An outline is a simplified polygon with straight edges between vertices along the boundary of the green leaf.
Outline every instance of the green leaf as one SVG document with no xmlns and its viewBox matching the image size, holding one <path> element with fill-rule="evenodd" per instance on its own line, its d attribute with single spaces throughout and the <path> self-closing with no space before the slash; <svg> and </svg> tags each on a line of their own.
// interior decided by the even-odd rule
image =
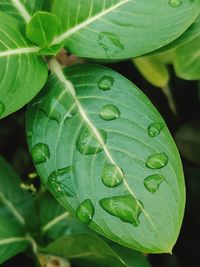
<svg viewBox="0 0 200 267">
<path fill-rule="evenodd" d="M 145 78 L 148 81 L 155 86 L 161 88 L 167 85 L 169 81 L 169 73 L 166 64 L 162 59 L 162 55 L 152 55 L 154 56 L 141 57 L 133 59 L 133 61 L 136 66 L 141 73 Z"/>
<path fill-rule="evenodd" d="M 8 14 L 17 18 L 18 20 L 22 20 L 23 22 L 28 23 L 30 19 L 34 12 L 41 9 L 43 4 L 43 0 L 1 0 L 0 3 L 0 10 Z"/>
<path fill-rule="evenodd" d="M 147 257 L 146 257 L 140 253 L 136 251 L 129 249 L 125 247 L 123 247 L 113 243 L 111 246 L 112 248 L 121 259 L 126 263 L 127 267 L 151 267 L 150 263 L 148 262 Z"/>
<path fill-rule="evenodd" d="M 198 16 L 198 17 L 192 25 L 179 37 L 172 42 L 162 47 L 157 50 L 156 50 L 151 53 L 159 53 L 172 49 L 189 42 L 199 36 L 200 36 L 200 16 Z"/>
<path fill-rule="evenodd" d="M 192 24 L 199 14 L 199 10 L 200 4 L 199 0 L 194 1 L 184 0 L 180 7 L 174 8 L 169 5 L 168 1 L 164 0 L 155 2 L 155 0 L 141 0 L 138 2 L 130 0 L 114 0 L 101 1 L 97 0 L 91 1 L 67 0 L 53 2 L 52 11 L 60 20 L 61 25 L 59 35 L 54 39 L 53 44 L 64 43 L 68 51 L 81 57 L 100 59 L 122 59 L 135 57 L 152 51 L 161 47 L 171 42 L 178 37 Z"/>
<path fill-rule="evenodd" d="M 38 200 L 39 213 L 40 223 L 40 228 L 41 236 L 46 237 L 51 241 L 64 236 L 70 235 L 76 233 L 93 233 L 93 231 L 86 225 L 70 215 L 60 204 L 58 201 L 56 201 L 50 193 L 46 192 L 45 194 L 42 194 Z"/>
<path fill-rule="evenodd" d="M 33 197 L 26 191 L 20 188 L 20 182 L 21 182 L 19 177 L 8 163 L 0 155 L 0 217 L 4 216 L 8 216 L 10 221 L 15 225 L 15 220 L 25 229 L 29 231 L 35 231 L 37 228 L 37 224 L 36 211 Z"/>
<path fill-rule="evenodd" d="M 49 45 L 55 36 L 57 32 L 59 24 L 58 20 L 56 16 L 47 12 L 41 11 L 39 11 L 34 14 L 29 23 L 27 27 L 26 32 L 27 38 L 33 42 L 34 43 L 41 47 L 45 47 Z"/>
<path fill-rule="evenodd" d="M 174 63 L 175 71 L 178 77 L 188 80 L 199 80 L 200 78 L 200 44 L 200 36 L 190 42 L 177 48 L 175 52 L 175 56 Z"/>
<path fill-rule="evenodd" d="M 0 78 L 1 82 L 0 87 L 0 118 L 4 117 L 15 111 L 19 109 L 32 99 L 39 91 L 43 86 L 47 78 L 48 71 L 46 65 L 41 58 L 36 55 L 39 49 L 28 42 L 20 30 L 20 23 L 16 20 L 8 15 L 0 12 L 0 70 L 1 68 Z"/>
<path fill-rule="evenodd" d="M 47 192 L 41 196 L 38 200 L 39 209 L 40 227 L 41 234 L 42 236 L 46 236 L 52 240 L 57 239 L 57 238 L 62 236 L 67 230 L 67 223 L 69 215 L 69 214 L 52 196 Z"/>
<path fill-rule="evenodd" d="M 178 147 L 180 152 L 184 158 L 196 164 L 200 165 L 200 142 L 199 138 L 200 134 L 200 121 L 193 121 L 182 125 L 182 126 L 176 133 L 175 137 L 176 141 Z"/>
<path fill-rule="evenodd" d="M 65 69 L 64 73 L 54 59 L 50 64 L 53 73 L 50 77 L 44 90 L 29 106 L 27 118 L 28 143 L 33 160 L 37 159 L 36 168 L 43 181 L 62 205 L 85 221 L 91 220 L 89 226 L 93 229 L 111 239 L 125 246 L 146 252 L 170 252 L 177 238 L 182 221 L 185 199 L 183 175 L 178 152 L 164 121 L 149 101 L 136 86 L 114 71 L 97 65 L 83 65 Z M 150 188 L 145 188 L 145 179 L 155 174 L 149 185 L 157 192 L 152 193 Z M 159 128 L 150 137 L 148 132 L 155 128 L 154 122 L 159 123 Z M 165 178 L 160 185 L 157 180 L 157 175 Z M 99 115 L 105 110 L 103 117 Z M 102 177 L 102 173 L 106 173 L 106 177 Z M 106 201 L 110 206 L 106 208 Z M 37 161 L 40 155 L 41 161 Z"/>
<path fill-rule="evenodd" d="M 26 238 L 23 230 L 22 230 L 20 225 L 14 221 L 9 217 L 1 214 L 0 219 L 0 264 L 17 254 L 25 250 L 27 246 L 27 238 Z"/>
<path fill-rule="evenodd" d="M 102 267 L 104 266 L 109 267 L 117 266 L 115 267 L 127 267 L 124 261 L 107 245 L 105 241 L 94 235 L 87 233 L 82 234 L 73 234 L 73 235 L 61 238 L 55 241 L 42 250 L 42 252 L 60 256 L 66 258 L 70 260 L 75 260 L 82 266 L 86 266 L 89 264 L 93 264 L 93 266 Z"/>
<path fill-rule="evenodd" d="M 58 54 L 61 50 L 63 47 L 63 45 L 61 44 L 56 44 L 58 45 L 54 45 L 49 47 L 42 48 L 39 50 L 37 54 L 39 55 L 50 56 L 54 56 Z"/>
</svg>

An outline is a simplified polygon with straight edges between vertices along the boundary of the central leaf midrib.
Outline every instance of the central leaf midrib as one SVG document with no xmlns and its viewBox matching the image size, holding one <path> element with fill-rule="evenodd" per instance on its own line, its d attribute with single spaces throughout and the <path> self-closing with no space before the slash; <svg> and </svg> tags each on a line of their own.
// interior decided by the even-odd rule
<svg viewBox="0 0 200 267">
<path fill-rule="evenodd" d="M 52 45 L 55 44 L 61 43 L 63 41 L 71 35 L 86 27 L 92 23 L 96 21 L 110 12 L 114 11 L 114 10 L 123 5 L 129 2 L 131 2 L 131 0 L 124 0 L 120 2 L 119 2 L 111 7 L 108 7 L 110 8 L 104 10 L 92 17 L 91 17 L 83 22 L 70 29 L 58 36 L 53 40 Z"/>
<path fill-rule="evenodd" d="M 97 142 L 102 146 L 102 148 L 110 162 L 118 167 L 118 164 L 116 164 L 110 152 L 107 148 L 98 130 L 92 123 L 83 108 L 76 95 L 74 95 L 75 89 L 72 83 L 68 80 L 66 78 L 62 70 L 62 68 L 60 64 L 54 59 L 50 61 L 50 68 L 52 72 L 56 75 L 58 79 L 64 86 L 65 90 L 69 92 L 73 97 L 81 116 L 83 121 L 85 121 L 85 122 L 96 137 Z M 134 192 L 133 192 L 125 178 L 123 180 L 126 187 L 129 192 L 137 202 L 142 211 L 156 233 L 164 245 L 166 243 L 163 239 L 163 238 L 157 229 L 149 214 L 148 213 L 137 199 Z M 68 86 L 70 87 L 68 89 L 67 85 Z M 168 250 L 167 246 L 166 247 Z"/>
</svg>

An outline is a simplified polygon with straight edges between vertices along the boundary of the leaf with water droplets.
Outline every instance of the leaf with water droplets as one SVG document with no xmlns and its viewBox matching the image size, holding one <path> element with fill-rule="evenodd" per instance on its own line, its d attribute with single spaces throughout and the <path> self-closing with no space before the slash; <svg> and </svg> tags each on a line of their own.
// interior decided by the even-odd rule
<svg viewBox="0 0 200 267">
<path fill-rule="evenodd" d="M 146 252 L 169 252 L 176 241 L 182 221 L 185 199 L 183 174 L 178 152 L 171 136 L 162 118 L 150 102 L 136 86 L 117 73 L 105 67 L 87 64 L 72 67 L 62 70 L 55 60 L 50 65 L 52 73 L 43 92 L 29 105 L 27 117 L 27 131 L 32 132 L 32 138 L 27 138 L 31 152 L 36 144 L 45 144 L 49 146 L 50 157 L 44 162 L 36 165 L 37 171 L 43 181 L 62 205 L 81 220 L 86 222 L 93 229 L 109 238 L 126 246 Z M 68 166 L 73 166 L 71 173 L 67 178 L 58 181 L 57 176 L 59 170 Z M 157 183 L 145 179 L 152 175 L 160 175 L 166 179 L 162 182 L 157 179 Z M 75 194 L 69 196 L 69 187 Z M 154 135 L 153 139 L 149 134 L 149 130 Z"/>
<path fill-rule="evenodd" d="M 89 1 L 71 0 L 64 0 L 60 1 L 53 1 L 51 12 L 59 17 L 61 26 L 59 32 L 51 44 L 63 43 L 68 51 L 81 57 L 112 60 L 129 58 L 134 57 L 148 53 L 168 44 L 181 35 L 195 20 L 199 14 L 200 1 L 196 0 L 167 0 L 159 1 L 151 0 L 136 1 L 130 0 L 117 0 L 113 1 L 109 0 L 102 1 L 98 0 Z"/>
</svg>

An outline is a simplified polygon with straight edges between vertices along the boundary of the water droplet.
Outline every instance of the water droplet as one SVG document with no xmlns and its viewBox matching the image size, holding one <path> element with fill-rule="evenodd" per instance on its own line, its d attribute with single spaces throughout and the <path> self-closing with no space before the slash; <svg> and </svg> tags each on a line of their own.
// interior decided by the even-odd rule
<svg viewBox="0 0 200 267">
<path fill-rule="evenodd" d="M 32 154 L 33 160 L 35 164 L 39 164 L 44 163 L 50 158 L 50 153 L 48 145 L 47 145 L 43 143 L 39 143 L 37 144 L 33 147 Z"/>
<path fill-rule="evenodd" d="M 76 211 L 76 216 L 83 222 L 87 224 L 89 224 L 91 221 L 94 215 L 95 209 L 94 211 L 94 207 L 91 201 L 92 200 L 87 199 L 81 203 L 78 207 Z"/>
<path fill-rule="evenodd" d="M 116 119 L 120 116 L 120 112 L 118 108 L 116 106 L 112 105 L 106 105 L 101 109 L 100 113 L 100 117 L 105 120 L 107 120 L 107 121 Z"/>
<path fill-rule="evenodd" d="M 182 4 L 182 0 L 169 0 L 169 2 L 168 2 L 171 7 L 176 8 L 181 6 Z"/>
<path fill-rule="evenodd" d="M 79 135 L 76 143 L 76 147 L 78 151 L 82 154 L 87 155 L 92 155 L 100 152 L 104 150 L 103 149 L 102 145 L 97 139 L 97 138 L 92 131 L 85 127 L 83 127 Z M 103 130 L 99 130 L 98 128 L 98 132 L 103 142 L 106 143 L 107 135 L 105 131 Z"/>
<path fill-rule="evenodd" d="M 147 162 L 146 160 L 146 165 L 148 168 L 155 169 L 159 169 L 165 167 L 168 162 L 168 158 L 166 154 L 164 153 L 158 153 L 154 154 L 148 157 Z"/>
<path fill-rule="evenodd" d="M 104 76 L 99 80 L 98 85 L 99 89 L 106 91 L 106 90 L 110 90 L 112 87 L 114 82 L 114 78 L 110 76 Z"/>
<path fill-rule="evenodd" d="M 28 139 L 32 138 L 32 132 L 28 130 L 27 129 L 26 135 Z"/>
<path fill-rule="evenodd" d="M 72 177 L 72 170 L 73 170 L 72 166 L 69 166 L 64 168 L 58 169 L 51 173 L 49 176 L 47 184 L 48 186 L 52 191 L 56 197 L 68 196 L 72 196 L 73 198 L 76 194 L 75 193 L 75 188 Z"/>
<path fill-rule="evenodd" d="M 161 131 L 164 126 L 165 125 L 161 122 L 155 122 L 153 123 L 148 126 L 148 133 L 150 137 L 154 137 L 160 134 Z"/>
<path fill-rule="evenodd" d="M 144 184 L 145 188 L 150 192 L 152 193 L 156 192 L 159 188 L 160 184 L 164 181 L 165 181 L 165 180 L 164 176 L 158 174 L 155 174 L 151 175 L 146 178 L 145 177 Z"/>
<path fill-rule="evenodd" d="M 140 224 L 139 217 L 142 211 L 143 207 L 142 203 L 134 198 L 132 195 L 126 195 L 124 196 L 116 196 L 108 198 L 103 198 L 105 199 L 100 200 L 100 204 L 103 209 L 112 215 L 117 217 L 121 219 L 122 221 L 130 223 L 134 225 L 134 226 L 138 226 Z"/>
<path fill-rule="evenodd" d="M 112 33 L 108 32 L 100 32 L 98 36 L 98 41 L 99 45 L 103 48 L 107 56 L 107 57 L 111 58 L 115 56 L 115 54 L 122 52 L 124 50 L 124 46 L 121 42 L 118 36 Z"/>
<path fill-rule="evenodd" d="M 102 176 L 102 180 L 105 185 L 112 188 L 113 187 L 115 187 L 121 184 L 123 180 L 124 176 L 123 171 L 116 165 L 110 164 L 106 164 L 103 170 Z"/>
<path fill-rule="evenodd" d="M 5 110 L 5 106 L 0 100 L 0 117 L 1 117 Z"/>
</svg>

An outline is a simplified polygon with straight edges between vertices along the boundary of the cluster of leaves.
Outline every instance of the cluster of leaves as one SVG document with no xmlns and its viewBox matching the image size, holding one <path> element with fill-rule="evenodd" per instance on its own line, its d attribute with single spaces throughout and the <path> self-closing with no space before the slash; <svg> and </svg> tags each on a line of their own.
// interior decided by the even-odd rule
<svg viewBox="0 0 200 267">
<path fill-rule="evenodd" d="M 168 64 L 173 65 L 178 77 L 191 80 L 200 80 L 199 73 L 200 0 L 162 0 L 157 3 L 153 0 L 144 0 L 137 2 L 130 0 L 81 1 L 77 0 L 48 1 L 36 0 L 31 1 L 13 0 L 1 0 L 0 5 L 0 66 L 2 71 L 0 75 L 0 117 L 3 118 L 19 109 L 28 103 L 26 129 L 28 146 L 37 171 L 43 183 L 67 211 L 89 225 L 92 229 L 109 239 L 124 246 L 144 252 L 155 253 L 170 252 L 177 239 L 182 221 L 185 203 L 185 191 L 182 167 L 177 149 L 164 121 L 152 104 L 136 86 L 119 74 L 103 66 L 94 64 L 82 64 L 63 69 L 56 58 L 62 49 L 86 60 L 96 61 L 100 63 L 131 59 L 147 80 L 165 91 L 173 109 L 173 102 L 169 95 L 169 79 Z M 67 225 L 57 227 L 55 232 L 60 232 L 59 239 L 57 235 L 43 237 L 42 231 L 57 218 L 63 220 L 65 212 L 61 207 L 55 208 L 56 214 L 46 214 L 47 208 L 42 205 L 49 205 L 50 209 L 56 204 L 47 194 L 37 197 L 40 212 L 40 234 L 35 228 L 38 220 L 35 211 L 35 202 L 25 193 L 19 193 L 19 181 L 13 182 L 13 189 L 4 186 L 14 175 L 7 164 L 2 160 L 2 170 L 11 174 L 3 173 L 0 182 L 4 191 L 0 196 L 0 203 L 2 207 L 0 242 L 2 249 L 1 262 L 26 248 L 30 242 L 35 252 L 39 251 L 34 239 L 40 244 L 43 252 L 77 259 L 80 251 L 89 255 L 86 261 L 92 261 L 91 252 L 102 259 L 99 264 L 106 262 L 107 266 L 125 264 L 126 260 L 121 258 L 121 249 L 111 244 L 111 248 L 95 234 L 76 232 L 76 236 L 65 237 Z M 56 240 L 46 248 L 42 245 L 46 237 Z M 17 221 L 6 226 L 10 211 Z M 81 245 L 80 249 L 72 245 L 77 239 Z M 94 243 L 98 249 L 94 252 L 90 245 Z M 36 218 L 28 222 L 31 216 Z M 128 255 L 128 248 L 124 253 Z"/>
<path fill-rule="evenodd" d="M 82 266 L 105 266 L 112 267 L 113 265 L 119 267 L 132 266 L 136 266 L 150 267 L 145 256 L 140 253 L 121 246 L 109 241 L 104 241 L 84 224 L 73 218 L 70 215 L 47 191 L 39 192 L 36 197 L 22 188 L 22 182 L 18 175 L 3 157 L 0 157 L 0 234 L 1 238 L 0 243 L 1 248 L 0 253 L 0 264 L 18 253 L 32 249 L 35 254 L 31 254 L 37 266 L 38 261 L 47 263 L 60 258 L 54 257 L 49 259 L 48 254 L 65 258 Z"/>
</svg>

